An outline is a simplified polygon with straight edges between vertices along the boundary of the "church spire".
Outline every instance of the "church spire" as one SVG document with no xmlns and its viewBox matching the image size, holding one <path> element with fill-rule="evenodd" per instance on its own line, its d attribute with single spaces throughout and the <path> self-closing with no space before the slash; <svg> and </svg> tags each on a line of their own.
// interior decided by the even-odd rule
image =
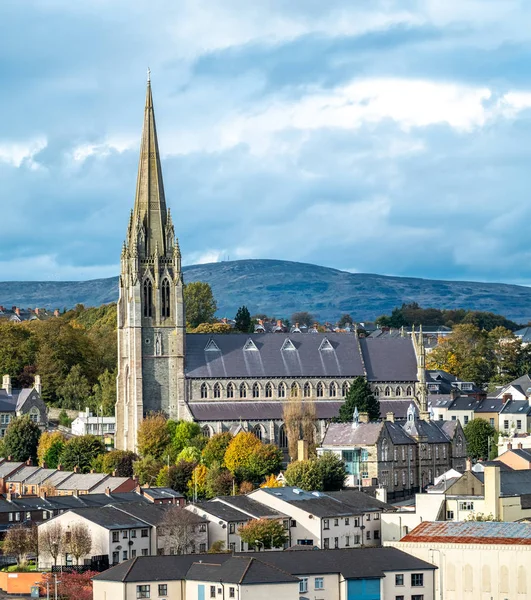
<svg viewBox="0 0 531 600">
<path fill-rule="evenodd" d="M 166 255 L 168 250 L 166 233 L 167 213 L 154 113 L 150 72 L 148 68 L 147 88 L 137 181 L 133 222 L 138 224 L 143 232 L 134 229 L 129 240 L 129 248 L 139 243 L 139 255 L 147 257 L 153 255 L 157 246 L 161 255 Z"/>
</svg>

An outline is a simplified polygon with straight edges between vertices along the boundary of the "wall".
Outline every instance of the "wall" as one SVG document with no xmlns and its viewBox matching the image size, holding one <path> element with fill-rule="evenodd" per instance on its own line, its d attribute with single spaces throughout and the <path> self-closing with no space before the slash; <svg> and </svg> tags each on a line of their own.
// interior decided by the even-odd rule
<svg viewBox="0 0 531 600">
<path fill-rule="evenodd" d="M 240 585 L 240 591 L 239 600 L 271 600 L 271 598 L 275 598 L 275 600 L 298 600 L 299 596 L 298 590 L 299 586 L 299 582 L 293 582 L 291 583 L 287 583 L 263 585 Z M 229 599 L 227 585 L 225 585 L 226 590 L 225 595 L 225 599 Z M 239 598 L 237 594 L 235 598 Z"/>
<path fill-rule="evenodd" d="M 447 600 L 524 600 L 531 595 L 531 571 L 528 566 L 531 562 L 531 546 L 467 544 L 455 544 L 399 542 L 392 542 L 385 545 L 393 546 L 414 556 L 432 563 L 440 568 L 435 577 L 435 598 L 443 598 Z M 441 582 L 443 595 L 438 594 Z"/>
<path fill-rule="evenodd" d="M 126 585 L 121 582 L 99 581 L 94 579 L 93 584 L 93 600 L 125 600 Z M 134 594 L 129 597 L 136 599 L 136 589 Z"/>
<path fill-rule="evenodd" d="M 434 588 L 434 581 L 438 576 L 438 570 L 425 570 L 403 571 L 393 571 L 386 571 L 381 583 L 382 591 L 382 598 L 386 600 L 390 599 L 394 600 L 397 596 L 401 595 L 408 599 L 415 595 L 423 595 L 424 600 L 433 600 L 435 591 Z M 411 587 L 411 575 L 414 573 L 423 573 L 423 587 Z M 401 573 L 404 577 L 404 586 L 396 586 L 396 581 L 395 576 Z"/>
<path fill-rule="evenodd" d="M 42 580 L 42 574 L 37 572 L 23 573 L 14 573 L 0 572 L 0 589 L 9 594 L 25 594 L 29 595 L 32 587 Z"/>
<path fill-rule="evenodd" d="M 356 579 L 356 580 L 347 580 L 347 600 L 380 600 L 381 594 L 380 585 L 380 579 Z"/>
<path fill-rule="evenodd" d="M 381 518 L 381 532 L 382 542 L 394 540 L 399 540 L 423 521 L 436 521 L 441 508 L 445 501 L 445 496 L 442 494 L 415 494 L 415 511 L 405 511 L 382 513 Z"/>
</svg>

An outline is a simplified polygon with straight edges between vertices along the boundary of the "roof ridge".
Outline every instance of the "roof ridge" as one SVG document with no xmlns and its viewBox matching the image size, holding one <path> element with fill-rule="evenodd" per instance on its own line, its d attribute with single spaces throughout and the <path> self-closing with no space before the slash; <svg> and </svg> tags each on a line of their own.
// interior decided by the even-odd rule
<svg viewBox="0 0 531 600">
<path fill-rule="evenodd" d="M 297 577 L 294 574 L 287 571 L 271 563 L 267 562 L 260 557 L 261 558 L 251 557 L 252 559 L 256 560 L 269 567 L 285 574 L 293 577 Z"/>
<path fill-rule="evenodd" d="M 253 557 L 249 557 L 248 559 L 249 561 L 244 571 L 241 576 L 240 580 L 237 582 L 240 584 L 242 584 L 245 577 L 250 568 L 251 565 L 254 559 Z M 231 558 L 240 558 L 238 557 L 234 557 L 234 556 Z M 246 557 L 241 557 L 244 558 L 248 558 Z"/>
<path fill-rule="evenodd" d="M 124 576 L 121 581 L 124 582 L 129 574 L 131 570 L 135 564 L 138 558 L 139 557 L 135 557 L 132 561 Z"/>
</svg>

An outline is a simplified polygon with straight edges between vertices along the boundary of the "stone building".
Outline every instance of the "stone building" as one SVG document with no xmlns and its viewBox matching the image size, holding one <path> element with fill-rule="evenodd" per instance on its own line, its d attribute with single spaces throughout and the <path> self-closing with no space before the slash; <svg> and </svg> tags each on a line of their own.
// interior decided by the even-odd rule
<svg viewBox="0 0 531 600">
<path fill-rule="evenodd" d="M 41 379 L 39 375 L 35 375 L 35 383 L 33 388 L 13 388 L 10 375 L 4 375 L 2 379 L 2 386 L 0 389 L 0 438 L 4 437 L 7 427 L 13 418 L 18 416 L 29 415 L 30 419 L 39 425 L 41 429 L 45 428 L 48 422 L 47 415 L 47 408 L 41 396 Z"/>
<path fill-rule="evenodd" d="M 402 417 L 413 400 L 426 415 L 425 349 L 422 333 L 382 339 L 359 338 L 355 330 L 350 333 L 303 333 L 298 329 L 288 332 L 281 328 L 275 333 L 231 334 L 186 334 L 181 255 L 164 192 L 150 81 L 148 82 L 135 202 L 122 252 L 118 314 L 118 371 L 116 417 L 116 448 L 135 450 L 138 425 L 149 412 L 162 411 L 170 418 L 194 420 L 201 424 L 204 434 L 209 436 L 217 432 L 245 430 L 252 431 L 260 438 L 287 447 L 287 441 L 282 419 L 283 403 L 294 397 L 316 404 L 316 438 L 321 441 L 328 420 L 336 415 L 353 379 L 358 376 L 366 377 L 385 412 L 389 410 Z"/>
</svg>

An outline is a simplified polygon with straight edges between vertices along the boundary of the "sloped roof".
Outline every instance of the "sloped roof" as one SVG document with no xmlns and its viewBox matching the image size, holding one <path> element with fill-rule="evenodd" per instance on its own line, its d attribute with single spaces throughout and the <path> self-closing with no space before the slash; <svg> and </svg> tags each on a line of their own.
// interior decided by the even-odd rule
<svg viewBox="0 0 531 600">
<path fill-rule="evenodd" d="M 212 402 L 192 402 L 188 404 L 193 416 L 196 421 L 214 421 L 218 420 L 222 421 L 257 420 L 281 420 L 283 417 L 283 403 L 279 401 L 265 402 L 246 402 L 236 401 L 232 402 L 218 401 Z M 329 419 L 337 416 L 342 402 L 330 401 L 317 401 L 312 403 L 316 410 L 316 416 L 320 419 Z"/>
<path fill-rule="evenodd" d="M 111 530 L 127 528 L 144 528 L 148 527 L 148 523 L 134 516 L 130 515 L 114 506 L 104 506 L 96 508 L 82 508 L 72 509 L 72 513 L 79 515 L 90 521 L 107 529 Z M 153 506 L 158 508 L 157 504 Z"/>
<path fill-rule="evenodd" d="M 244 495 L 237 496 L 221 496 L 213 500 L 213 502 L 222 502 L 246 513 L 256 518 L 263 518 L 267 517 L 280 518 L 288 516 L 262 503 Z"/>
<path fill-rule="evenodd" d="M 227 560 L 219 563 L 214 562 L 208 557 L 201 562 L 194 563 L 190 568 L 185 579 L 190 580 L 208 581 L 250 585 L 250 584 L 299 583 L 299 578 L 293 576 L 277 567 L 252 557 L 246 556 L 233 556 Z M 267 560 L 266 556 L 263 560 Z"/>
<path fill-rule="evenodd" d="M 252 518 L 247 514 L 232 506 L 230 506 L 222 502 L 209 501 L 207 502 L 201 502 L 190 505 L 190 510 L 201 517 L 205 513 L 209 514 L 217 518 L 227 522 L 245 522 Z"/>
<path fill-rule="evenodd" d="M 355 427 L 350 423 L 330 423 L 327 428 L 322 444 L 323 447 L 332 446 L 367 445 L 372 445 L 376 444 L 381 435 L 384 426 L 383 422 L 371 422 L 369 423 L 360 423 Z"/>
<path fill-rule="evenodd" d="M 525 545 L 531 545 L 531 524 L 523 523 L 489 522 L 431 522 L 425 521 L 419 525 L 411 532 L 401 539 L 401 542 L 416 542 L 466 544 L 508 545 L 512 544 Z"/>
<path fill-rule="evenodd" d="M 359 341 L 367 376 L 367 380 L 375 382 L 382 381 L 417 381 L 417 363 L 412 341 L 409 337 L 405 338 L 371 339 L 361 338 Z"/>
</svg>

